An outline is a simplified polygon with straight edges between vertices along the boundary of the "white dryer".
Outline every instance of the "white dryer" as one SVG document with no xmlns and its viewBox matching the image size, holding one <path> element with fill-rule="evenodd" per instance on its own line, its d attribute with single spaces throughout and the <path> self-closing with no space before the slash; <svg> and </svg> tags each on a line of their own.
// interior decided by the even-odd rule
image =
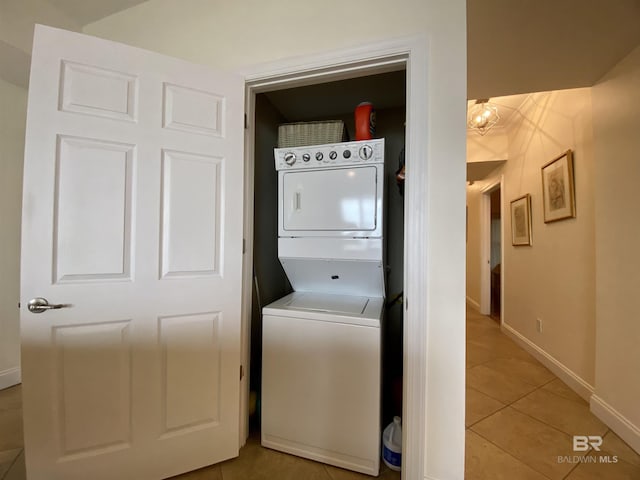
<svg viewBox="0 0 640 480">
<path fill-rule="evenodd" d="M 384 296 L 383 239 L 384 159 L 384 139 L 377 139 L 306 147 L 275 149 L 275 161 L 278 172 L 278 256 L 295 291 L 311 291 L 351 295 Z"/>
<path fill-rule="evenodd" d="M 384 154 L 384 139 L 274 150 L 279 182 L 278 255 L 295 292 L 263 308 L 262 423 L 261 433 L 263 446 L 375 476 L 379 473 L 380 431 L 381 326 L 384 308 L 383 230 Z"/>
</svg>

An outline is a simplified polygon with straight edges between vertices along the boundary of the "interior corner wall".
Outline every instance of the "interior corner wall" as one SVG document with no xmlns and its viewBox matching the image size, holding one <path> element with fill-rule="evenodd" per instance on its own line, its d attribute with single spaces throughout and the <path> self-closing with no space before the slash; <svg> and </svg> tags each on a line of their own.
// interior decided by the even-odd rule
<svg viewBox="0 0 640 480">
<path fill-rule="evenodd" d="M 265 95 L 257 95 L 255 109 L 254 202 L 254 221 L 253 262 L 254 266 L 253 299 L 251 322 L 251 355 L 250 386 L 260 399 L 261 387 L 262 344 L 262 321 L 261 308 L 289 293 L 291 289 L 285 273 L 278 259 L 278 212 L 277 208 L 278 190 L 278 177 L 275 168 L 273 148 L 277 147 L 278 126 L 284 120 L 281 114 L 269 101 Z"/>
<path fill-rule="evenodd" d="M 20 381 L 20 342 L 19 311 L 18 307 L 20 283 L 20 244 L 23 164 L 27 95 L 26 90 L 0 79 L 0 144 L 0 389 L 10 386 Z"/>
<path fill-rule="evenodd" d="M 567 375 L 575 380 L 587 391 L 591 391 L 594 383 L 595 319 L 595 288 L 594 165 L 591 93 L 589 88 L 574 89 L 531 94 L 514 114 L 518 118 L 509 130 L 509 158 L 504 168 L 503 218 L 504 222 L 504 261 L 503 265 L 504 287 L 504 324 L 531 343 Z M 576 217 L 550 223 L 544 223 L 541 167 L 569 149 L 573 150 L 575 187 Z M 531 194 L 532 246 L 513 246 L 511 240 L 510 202 L 526 193 Z M 542 319 L 542 332 L 537 332 L 536 319 Z"/>
<path fill-rule="evenodd" d="M 637 129 L 640 124 L 640 46 L 634 50 L 593 87 L 594 135 L 595 139 L 596 235 L 596 337 L 595 395 L 592 399 L 592 410 L 634 448 L 640 452 L 640 322 L 638 316 L 638 293 L 640 289 L 640 224 L 637 210 L 640 179 L 640 136 Z"/>
</svg>

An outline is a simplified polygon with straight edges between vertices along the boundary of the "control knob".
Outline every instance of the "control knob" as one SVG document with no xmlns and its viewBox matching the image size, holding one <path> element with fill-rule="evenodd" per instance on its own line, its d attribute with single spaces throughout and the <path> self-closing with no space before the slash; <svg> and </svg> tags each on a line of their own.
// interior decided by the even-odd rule
<svg viewBox="0 0 640 480">
<path fill-rule="evenodd" d="M 323 153 L 321 152 L 317 152 L 315 156 L 316 160 L 318 161 L 322 161 L 323 157 Z"/>
<path fill-rule="evenodd" d="M 306 153 L 302 156 L 304 162 L 309 162 L 311 157 L 310 154 Z"/>
<path fill-rule="evenodd" d="M 296 161 L 296 157 L 295 153 L 291 152 L 287 152 L 286 154 L 285 152 L 284 160 L 287 165 L 292 166 Z"/>
<path fill-rule="evenodd" d="M 373 155 L 373 148 L 369 145 L 364 145 L 360 148 L 359 153 L 359 155 L 362 160 L 366 160 L 370 159 Z"/>
<path fill-rule="evenodd" d="M 346 159 L 350 158 L 351 154 L 351 151 L 349 150 L 344 150 L 343 153 L 343 157 Z"/>
<path fill-rule="evenodd" d="M 329 157 L 331 160 L 335 160 L 337 157 L 337 153 L 336 151 L 332 151 L 329 153 Z"/>
</svg>

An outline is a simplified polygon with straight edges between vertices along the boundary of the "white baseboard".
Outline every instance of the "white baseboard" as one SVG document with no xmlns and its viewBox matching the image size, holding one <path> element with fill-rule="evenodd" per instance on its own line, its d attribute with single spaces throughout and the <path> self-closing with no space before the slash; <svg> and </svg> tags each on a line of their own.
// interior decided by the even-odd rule
<svg viewBox="0 0 640 480">
<path fill-rule="evenodd" d="M 466 303 L 478 311 L 480 311 L 480 305 L 479 303 L 468 296 L 466 296 Z"/>
<path fill-rule="evenodd" d="M 616 434 L 633 448 L 636 452 L 640 452 L 640 429 L 615 409 L 596 394 L 593 394 L 590 401 L 590 411 L 613 430 Z"/>
<path fill-rule="evenodd" d="M 18 367 L 14 367 L 0 372 L 0 390 L 16 385 L 21 383 L 21 369 Z"/>
<path fill-rule="evenodd" d="M 554 357 L 511 327 L 503 322 L 502 325 L 502 330 L 524 349 L 533 356 L 558 377 L 580 396 L 589 402 L 595 388 L 579 376 Z"/>
</svg>

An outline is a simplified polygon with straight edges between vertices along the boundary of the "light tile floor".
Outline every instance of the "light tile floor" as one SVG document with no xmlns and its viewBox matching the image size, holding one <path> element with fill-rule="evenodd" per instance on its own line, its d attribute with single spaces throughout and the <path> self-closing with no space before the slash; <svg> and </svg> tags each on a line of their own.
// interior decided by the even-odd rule
<svg viewBox="0 0 640 480">
<path fill-rule="evenodd" d="M 534 358 L 502 333 L 497 322 L 469 308 L 467 312 L 467 334 L 466 459 L 466 478 L 472 480 L 561 480 L 603 479 L 610 480 L 640 480 L 640 456 L 629 447 L 590 412 L 588 404 Z M 572 448 L 572 435 L 603 435 L 602 452 L 576 455 Z M 593 458 L 598 460 L 602 456 L 617 456 L 618 463 L 586 463 Z M 558 462 L 558 456 L 584 459 L 576 463 Z"/>
<path fill-rule="evenodd" d="M 466 478 L 470 480 L 584 480 L 591 479 L 614 480 L 640 480 L 640 456 L 589 412 L 588 404 L 532 357 L 503 334 L 495 321 L 469 309 L 467 315 Z M 369 477 L 263 448 L 259 445 L 259 436 L 252 435 L 238 458 L 176 477 L 172 480 L 363 480 Z M 21 389 L 17 386 L 0 392 L 0 480 L 25 480 L 22 428 Z M 575 457 L 572 448 L 572 435 L 603 435 L 602 456 L 617 456 L 618 462 L 614 464 L 596 463 L 558 463 L 558 456 Z M 382 466 L 380 478 L 384 480 L 399 479 L 399 474 Z"/>
</svg>

